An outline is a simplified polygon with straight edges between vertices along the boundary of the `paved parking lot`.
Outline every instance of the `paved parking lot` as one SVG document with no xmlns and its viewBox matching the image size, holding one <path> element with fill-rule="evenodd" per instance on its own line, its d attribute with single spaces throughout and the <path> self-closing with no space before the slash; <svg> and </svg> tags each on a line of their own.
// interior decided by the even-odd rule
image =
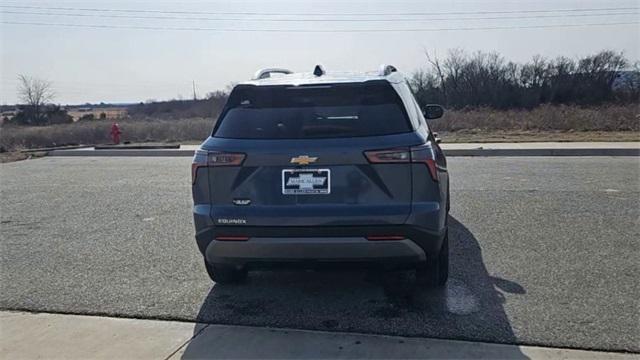
<svg viewBox="0 0 640 360">
<path fill-rule="evenodd" d="M 347 331 L 610 350 L 640 351 L 639 219 L 640 165 L 637 157 L 555 158 L 450 158 L 452 194 L 451 231 L 452 263 L 451 280 L 445 290 L 405 292 L 382 284 L 378 275 L 364 272 L 262 272 L 251 274 L 248 284 L 232 286 L 212 285 L 205 273 L 193 239 L 188 158 L 85 158 L 47 158 L 0 165 L 0 245 L 1 277 L 0 308 L 167 319 L 196 320 L 204 322 Z"/>
</svg>

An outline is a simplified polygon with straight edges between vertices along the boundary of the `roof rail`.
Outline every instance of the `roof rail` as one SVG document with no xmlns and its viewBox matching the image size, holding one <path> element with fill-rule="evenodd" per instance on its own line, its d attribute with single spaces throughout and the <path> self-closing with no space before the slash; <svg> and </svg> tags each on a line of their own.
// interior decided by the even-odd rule
<svg viewBox="0 0 640 360">
<path fill-rule="evenodd" d="M 253 78 L 254 80 L 258 80 L 267 78 L 271 77 L 272 72 L 273 73 L 282 74 L 290 74 L 294 73 L 290 70 L 282 68 L 264 68 L 266 69 L 261 69 L 256 72 Z"/>
<path fill-rule="evenodd" d="M 379 69 L 379 75 L 382 76 L 387 76 L 394 72 L 397 72 L 397 68 L 392 65 L 390 65 L 382 64 Z"/>
<path fill-rule="evenodd" d="M 314 69 L 313 74 L 316 76 L 321 76 L 326 74 L 326 72 L 323 66 L 319 64 L 314 67 Z"/>
</svg>

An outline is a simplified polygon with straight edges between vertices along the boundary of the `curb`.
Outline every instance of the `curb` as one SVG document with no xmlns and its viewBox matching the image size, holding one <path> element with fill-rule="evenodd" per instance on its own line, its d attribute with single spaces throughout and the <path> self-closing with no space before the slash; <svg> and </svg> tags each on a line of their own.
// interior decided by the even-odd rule
<svg viewBox="0 0 640 360">
<path fill-rule="evenodd" d="M 143 145 L 98 145 L 94 146 L 94 150 L 129 150 L 133 149 L 138 150 L 147 150 L 170 149 L 180 149 L 180 144 L 166 145 L 147 145 L 141 144 Z"/>
<path fill-rule="evenodd" d="M 54 150 L 49 152 L 48 156 L 79 157 L 160 157 L 191 157 L 195 154 L 193 150 L 175 149 L 155 149 L 151 150 L 139 149 L 128 149 L 114 150 L 110 149 L 111 150 Z"/>
<path fill-rule="evenodd" d="M 452 149 L 444 150 L 445 155 L 451 157 L 465 156 L 474 157 L 490 157 L 503 156 L 507 157 L 563 156 L 640 156 L 640 148 L 572 148 L 552 149 Z M 183 149 L 111 149 L 107 150 L 53 150 L 48 152 L 48 156 L 66 156 L 121 157 L 191 157 L 195 154 L 193 150 Z"/>
<path fill-rule="evenodd" d="M 311 354 L 313 358 L 342 359 L 387 358 L 413 358 L 417 354 L 425 358 L 517 359 L 530 358 L 548 360 L 560 358 L 567 359 L 604 359 L 617 360 L 636 359 L 635 354 L 618 351 L 577 349 L 518 344 L 508 344 L 422 337 L 409 337 L 351 332 L 307 330 L 284 328 L 213 324 L 178 321 L 154 320 L 97 316 L 0 311 L 0 315 L 6 335 L 0 338 L 0 358 L 93 358 L 97 356 L 103 358 L 156 358 L 167 359 L 190 358 L 310 358 L 306 354 Z M 80 332 L 89 336 L 74 336 Z M 260 340 L 247 342 L 247 338 Z M 34 338 L 38 345 L 34 347 Z"/>
<path fill-rule="evenodd" d="M 71 146 L 51 147 L 37 148 L 20 150 L 20 152 L 24 153 L 41 152 L 47 152 L 55 150 L 71 150 L 75 149 L 84 148 L 88 146 L 86 145 L 75 145 Z"/>
<path fill-rule="evenodd" d="M 461 156 L 493 157 L 498 156 L 528 156 L 532 157 L 537 156 L 640 156 L 640 148 L 563 148 L 561 149 L 454 149 L 444 150 L 445 155 L 450 157 Z"/>
</svg>

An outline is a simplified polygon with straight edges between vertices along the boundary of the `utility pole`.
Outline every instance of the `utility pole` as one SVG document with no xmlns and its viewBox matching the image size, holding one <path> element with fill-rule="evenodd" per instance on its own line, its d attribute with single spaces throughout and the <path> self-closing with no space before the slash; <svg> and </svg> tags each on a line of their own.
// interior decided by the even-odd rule
<svg viewBox="0 0 640 360">
<path fill-rule="evenodd" d="M 193 100 L 196 101 L 197 99 L 197 97 L 195 85 L 195 80 L 193 80 Z"/>
</svg>

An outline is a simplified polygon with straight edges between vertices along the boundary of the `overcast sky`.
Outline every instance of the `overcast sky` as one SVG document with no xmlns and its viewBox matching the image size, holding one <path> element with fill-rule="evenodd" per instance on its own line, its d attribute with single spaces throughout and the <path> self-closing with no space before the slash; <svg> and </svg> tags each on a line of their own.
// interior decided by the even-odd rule
<svg viewBox="0 0 640 360">
<path fill-rule="evenodd" d="M 382 63 L 391 63 L 407 74 L 425 65 L 424 49 L 443 55 L 451 48 L 461 48 L 468 51 L 497 51 L 509 60 L 526 61 L 534 55 L 579 57 L 605 49 L 624 51 L 629 59 L 640 59 L 639 0 L 529 1 L 499 0 L 469 1 L 284 0 L 274 1 L 62 1 L 0 0 L 1 23 L 0 104 L 11 104 L 17 101 L 17 74 L 25 74 L 50 80 L 55 85 L 57 104 L 76 104 L 90 102 L 133 102 L 192 97 L 192 81 L 196 82 L 198 96 L 224 87 L 230 83 L 249 79 L 258 68 L 277 66 L 299 71 L 311 71 L 315 63 L 322 63 L 327 70 L 374 70 Z M 302 32 L 295 30 L 316 31 L 347 30 L 351 32 Z M 591 25 L 572 27 L 546 27 L 579 24 Z M 354 30 L 379 30 L 375 32 L 352 32 Z M 412 31 L 381 31 L 403 29 Z"/>
</svg>

